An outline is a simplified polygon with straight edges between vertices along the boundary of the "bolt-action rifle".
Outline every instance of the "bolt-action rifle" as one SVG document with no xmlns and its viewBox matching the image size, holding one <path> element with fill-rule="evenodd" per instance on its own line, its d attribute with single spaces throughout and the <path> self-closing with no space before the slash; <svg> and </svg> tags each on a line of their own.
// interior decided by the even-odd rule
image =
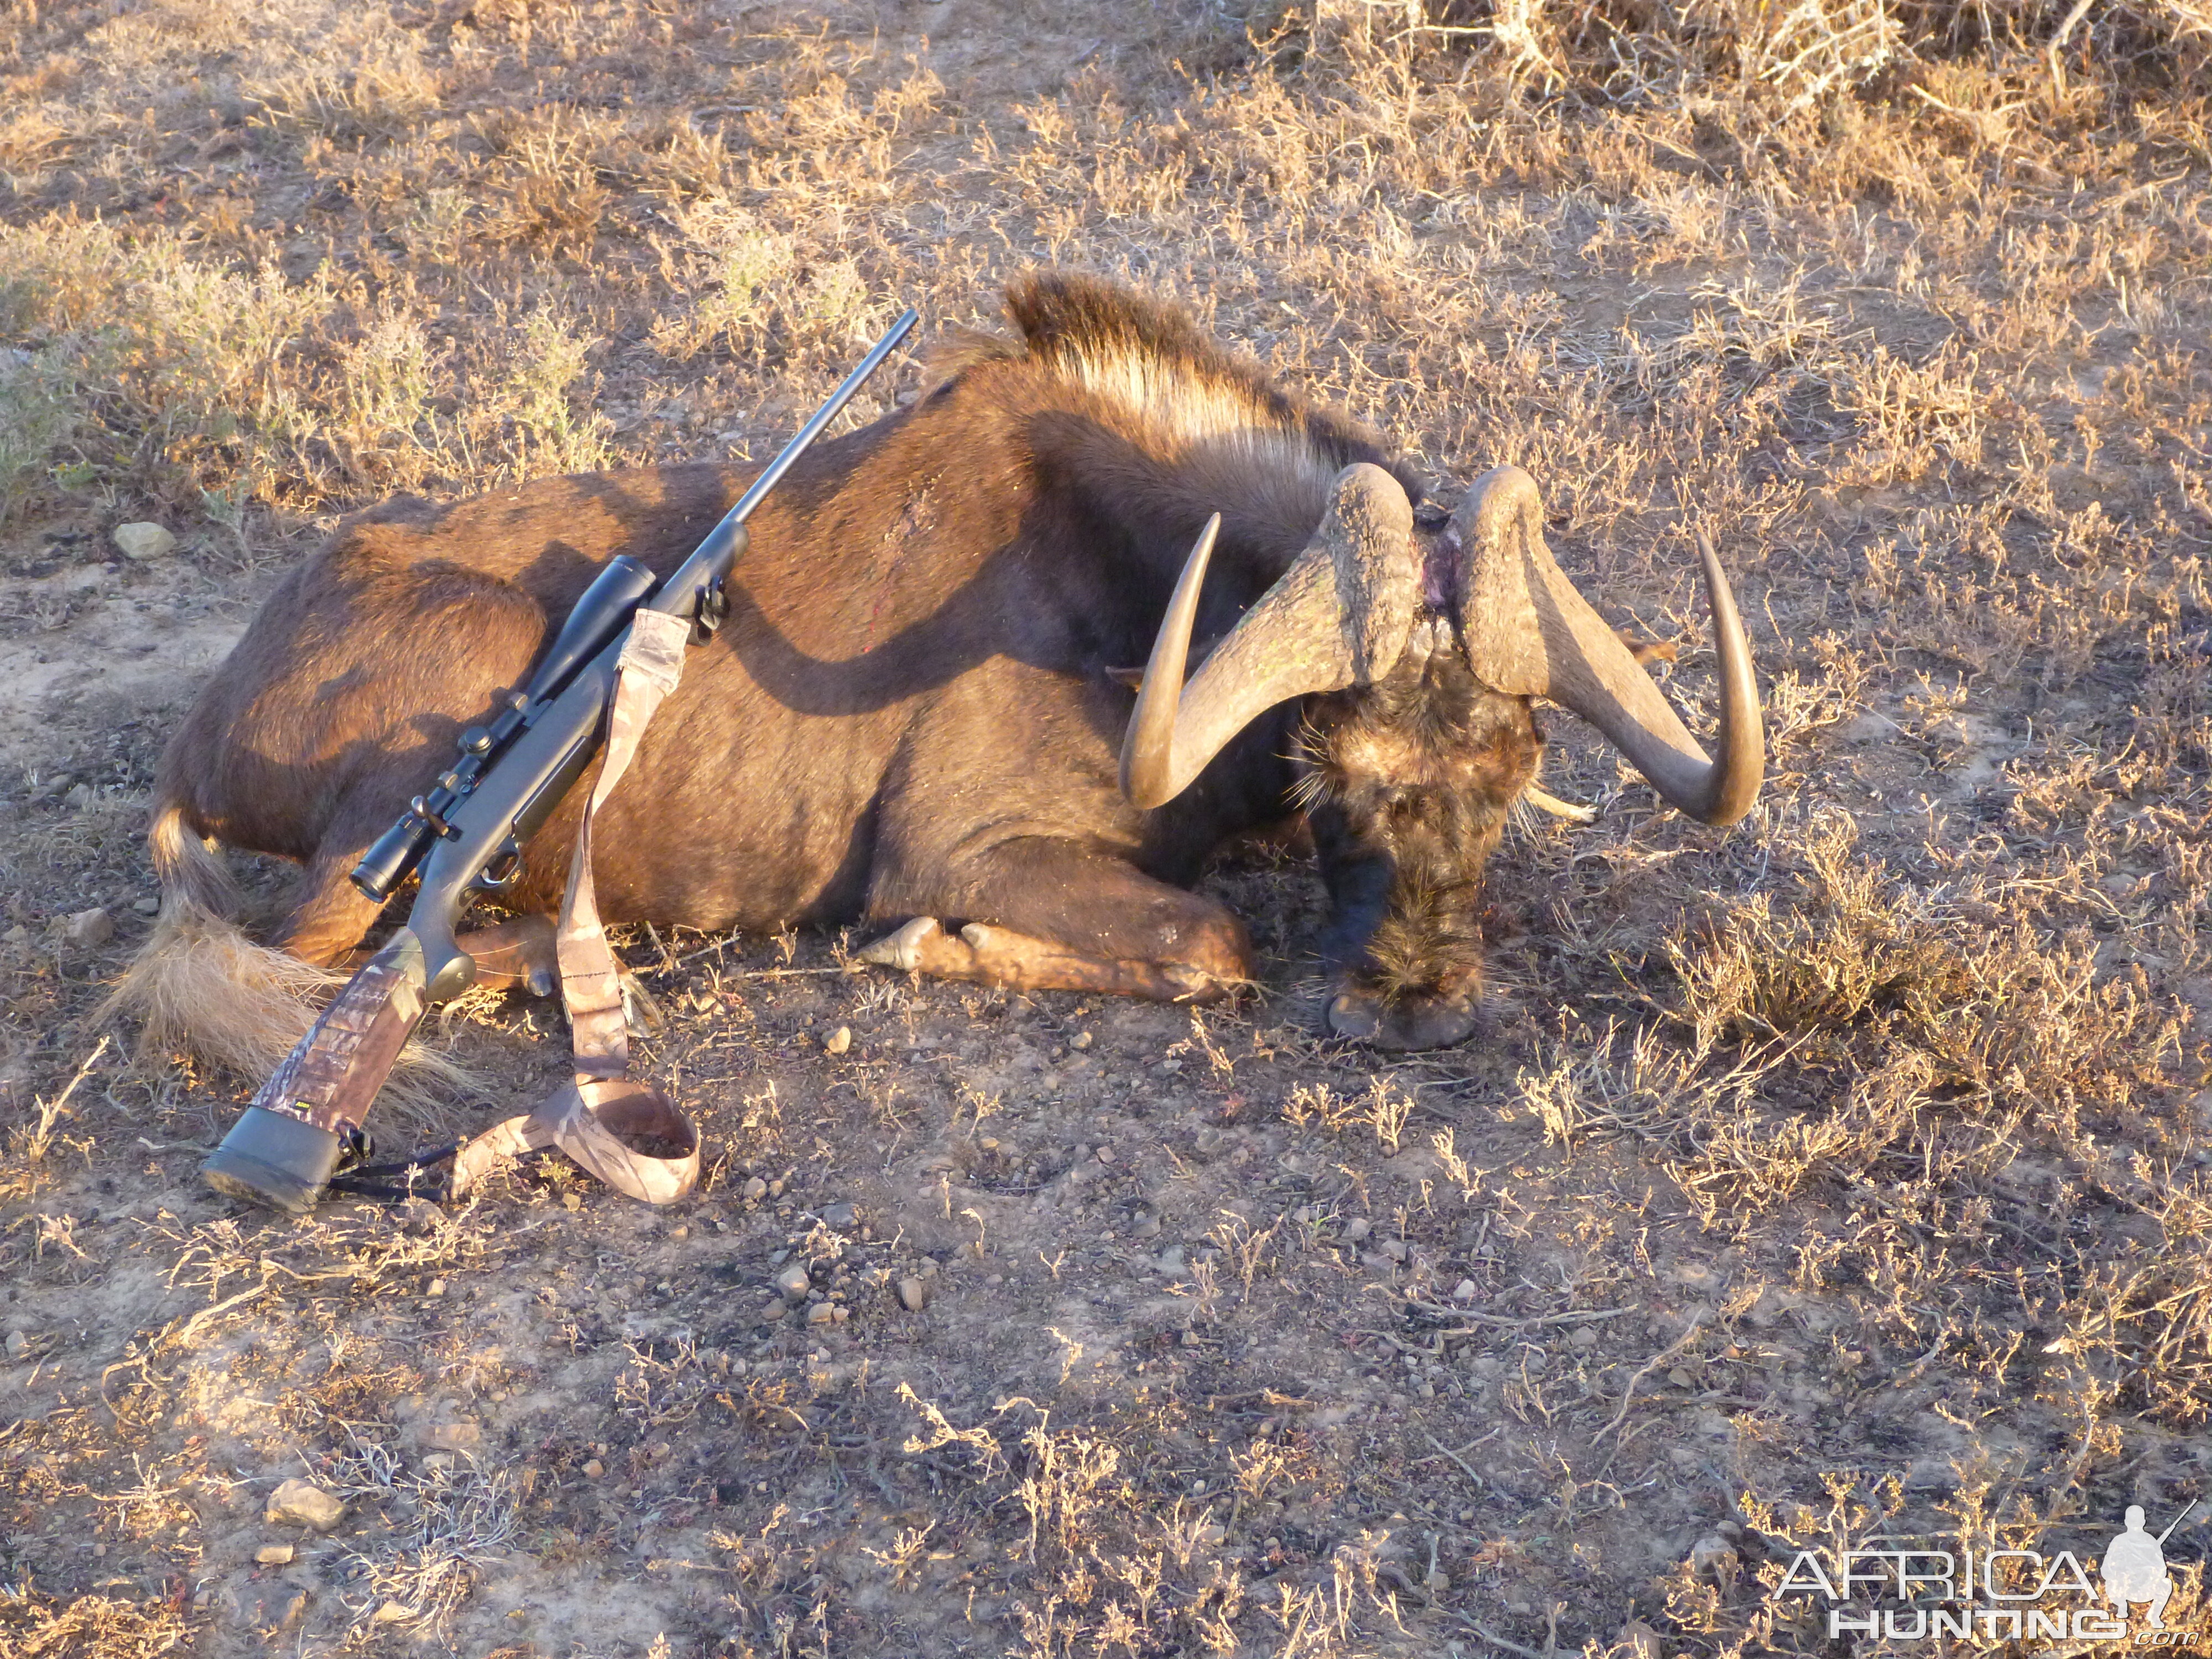
<svg viewBox="0 0 2212 1659">
<path fill-rule="evenodd" d="M 746 519 L 913 328 L 918 313 L 908 310 L 756 480 L 679 568 L 665 580 L 627 554 L 609 559 L 586 589 L 522 689 L 507 695 L 488 722 L 463 731 L 457 761 L 365 854 L 350 878 L 365 896 L 384 901 L 418 867 L 422 881 L 406 924 L 356 972 L 264 1085 L 202 1169 L 209 1183 L 222 1192 L 301 1214 L 313 1204 L 347 1157 L 362 1154 L 365 1115 L 427 1007 L 450 1001 L 476 981 L 477 961 L 456 941 L 461 916 L 477 893 L 499 896 L 520 878 L 524 848 L 585 772 L 600 746 L 623 645 L 641 608 L 692 620 L 694 644 L 711 635 L 726 611 L 723 582 L 747 546 Z M 550 979 L 540 971 L 532 988 L 550 992 Z"/>
</svg>

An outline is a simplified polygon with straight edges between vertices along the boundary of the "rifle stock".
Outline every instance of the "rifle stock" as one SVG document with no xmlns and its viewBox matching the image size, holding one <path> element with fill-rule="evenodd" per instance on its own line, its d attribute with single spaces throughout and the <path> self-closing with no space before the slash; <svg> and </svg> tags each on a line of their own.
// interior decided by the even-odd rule
<svg viewBox="0 0 2212 1659">
<path fill-rule="evenodd" d="M 344 1157 L 361 1146 L 360 1129 L 374 1099 L 425 1010 L 422 947 L 410 929 L 402 929 L 361 969 L 319 1016 L 308 1032 L 257 1092 L 245 1114 L 202 1167 L 204 1178 L 219 1191 L 299 1214 L 311 1207 Z"/>
</svg>

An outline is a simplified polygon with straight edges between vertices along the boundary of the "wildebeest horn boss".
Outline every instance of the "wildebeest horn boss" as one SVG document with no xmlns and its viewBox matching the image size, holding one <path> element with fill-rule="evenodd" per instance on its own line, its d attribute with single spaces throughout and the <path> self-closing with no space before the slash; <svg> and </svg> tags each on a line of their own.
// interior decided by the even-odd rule
<svg viewBox="0 0 2212 1659">
<path fill-rule="evenodd" d="M 1304 811 L 1334 908 L 1318 952 L 1336 977 L 1330 1028 L 1389 1048 L 1437 1046 L 1468 1034 L 1482 973 L 1473 911 L 1483 866 L 1542 750 L 1531 699 L 1545 696 L 1595 725 L 1677 809 L 1720 825 L 1747 811 L 1762 777 L 1762 729 L 1747 644 L 1725 578 L 1698 538 L 1718 655 L 1718 758 L 1708 757 L 1626 647 L 1551 560 L 1534 482 L 1511 466 L 1481 477 L 1449 513 L 1422 503 L 1419 483 L 1359 428 L 1297 402 L 1167 308 L 1091 279 L 1045 274 L 1010 289 L 1018 341 L 967 339 L 943 354 L 915 402 L 810 453 L 752 521 L 751 552 L 730 584 L 728 619 L 667 701 L 598 820 L 597 880 L 605 918 L 715 929 L 866 921 L 892 927 L 866 955 L 887 965 L 1019 987 L 1205 998 L 1250 976 L 1250 945 L 1234 915 L 1184 889 L 1224 839 Z M 150 842 L 166 894 L 161 923 L 117 994 L 150 1031 L 249 1072 L 266 1071 L 307 1026 L 301 983 L 356 951 L 378 910 L 345 879 L 364 848 L 438 773 L 459 732 L 519 682 L 595 568 L 617 551 L 669 570 L 742 490 L 745 470 L 706 463 L 545 480 L 442 507 L 404 498 L 359 516 L 283 581 L 185 720 L 161 763 Z M 303 888 L 269 946 L 250 945 L 224 916 L 224 874 L 210 841 L 301 861 Z M 557 907 L 581 790 L 527 847 L 524 876 L 502 902 L 525 914 Z M 1126 665 L 1148 660 L 1132 710 Z"/>
</svg>

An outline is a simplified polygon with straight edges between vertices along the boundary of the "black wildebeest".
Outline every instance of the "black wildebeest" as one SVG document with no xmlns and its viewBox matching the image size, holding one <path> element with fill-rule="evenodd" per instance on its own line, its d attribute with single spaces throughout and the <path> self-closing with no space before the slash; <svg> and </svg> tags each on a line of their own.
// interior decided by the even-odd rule
<svg viewBox="0 0 2212 1659">
<path fill-rule="evenodd" d="M 1094 280 L 1044 274 L 1011 289 L 1018 340 L 969 339 L 941 354 L 916 401 L 809 454 L 755 518 L 726 625 L 693 661 L 598 822 L 596 873 L 606 918 L 716 929 L 861 921 L 897 925 L 869 954 L 902 969 L 1024 986 L 1202 998 L 1249 976 L 1250 945 L 1234 915 L 1185 889 L 1225 838 L 1303 811 L 1334 906 L 1318 953 L 1336 977 L 1330 1028 L 1389 1048 L 1436 1046 L 1468 1032 L 1482 972 L 1472 910 L 1484 864 L 1541 755 L 1532 698 L 1543 696 L 1595 724 L 1675 807 L 1714 824 L 1741 817 L 1761 781 L 1762 734 L 1747 648 L 1724 577 L 1703 552 L 1719 662 L 1719 758 L 1709 760 L 1626 647 L 1553 563 L 1528 475 L 1498 468 L 1446 511 L 1366 431 L 1294 399 L 1170 309 Z M 150 844 L 166 890 L 162 921 L 118 995 L 155 1030 L 251 1070 L 270 1064 L 305 1028 L 299 978 L 356 950 L 376 911 L 345 879 L 364 848 L 445 765 L 458 732 L 517 683 L 598 564 L 617 551 L 672 569 L 741 490 L 744 470 L 707 463 L 546 480 L 444 507 L 402 499 L 356 517 L 281 585 L 186 718 L 161 763 Z M 222 871 L 210 841 L 300 860 L 303 888 L 270 946 L 252 946 L 225 920 Z M 529 846 L 516 909 L 556 908 L 582 789 Z M 1133 708 L 1128 667 L 1150 659 Z"/>
</svg>

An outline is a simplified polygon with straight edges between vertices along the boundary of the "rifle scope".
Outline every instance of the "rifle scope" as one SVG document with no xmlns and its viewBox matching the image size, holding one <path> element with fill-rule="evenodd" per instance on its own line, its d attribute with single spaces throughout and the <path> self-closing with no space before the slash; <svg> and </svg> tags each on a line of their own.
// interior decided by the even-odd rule
<svg viewBox="0 0 2212 1659">
<path fill-rule="evenodd" d="M 648 567 L 628 555 L 617 555 L 603 565 L 573 609 L 523 690 L 506 696 L 489 726 L 470 726 L 459 736 L 460 759 L 424 794 L 416 798 L 407 812 L 369 848 L 349 878 L 364 896 L 380 903 L 413 872 L 446 828 L 447 817 L 473 790 L 486 765 L 577 672 L 628 626 L 639 603 L 655 587 L 659 580 Z"/>
</svg>

